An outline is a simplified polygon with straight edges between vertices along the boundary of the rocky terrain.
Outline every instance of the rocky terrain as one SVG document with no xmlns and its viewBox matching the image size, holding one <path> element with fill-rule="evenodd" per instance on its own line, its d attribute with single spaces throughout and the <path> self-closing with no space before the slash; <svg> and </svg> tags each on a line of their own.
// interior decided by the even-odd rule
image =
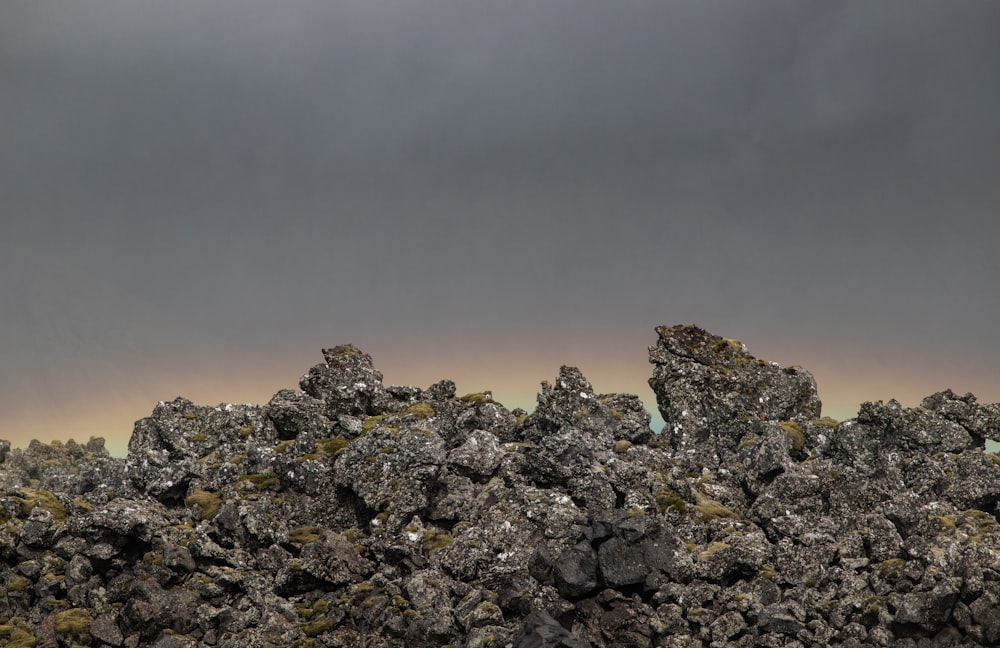
<svg viewBox="0 0 1000 648">
<path fill-rule="evenodd" d="M 137 421 L 125 459 L 109 456 L 100 439 L 0 450 L 0 646 L 224 646 L 543 648 L 702 646 L 964 646 L 1000 644 L 1000 456 L 984 452 L 985 439 L 1000 440 L 1000 407 L 945 390 L 908 409 L 893 401 L 865 403 L 854 420 L 823 419 L 813 377 L 801 367 L 782 367 L 750 355 L 744 345 L 691 326 L 659 327 L 650 383 L 667 426 L 657 435 L 637 395 L 597 393 L 577 368 L 562 367 L 552 383 L 543 383 L 534 412 L 509 411 L 486 392 L 460 395 L 448 379 L 426 388 L 385 386 L 369 355 L 349 345 L 324 350 L 324 362 L 310 369 L 296 390 L 281 390 L 265 405 L 200 406 L 181 398 L 158 404 L 149 417 Z"/>
</svg>

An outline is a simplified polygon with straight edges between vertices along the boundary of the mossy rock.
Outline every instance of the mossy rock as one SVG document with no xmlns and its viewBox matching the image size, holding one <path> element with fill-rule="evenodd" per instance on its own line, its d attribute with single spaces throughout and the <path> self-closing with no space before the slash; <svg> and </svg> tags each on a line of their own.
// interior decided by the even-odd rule
<svg viewBox="0 0 1000 648">
<path fill-rule="evenodd" d="M 318 526 L 303 526 L 289 531 L 288 537 L 290 541 L 299 544 L 310 544 L 319 540 L 326 529 Z"/>
<path fill-rule="evenodd" d="M 437 415 L 434 409 L 429 403 L 417 403 L 408 407 L 400 413 L 403 416 L 410 415 L 420 419 L 427 419 Z"/>
<path fill-rule="evenodd" d="M 244 475 L 239 478 L 240 482 L 251 485 L 258 490 L 265 490 L 277 487 L 281 484 L 278 476 L 273 473 L 260 473 L 256 474 L 250 474 Z"/>
<path fill-rule="evenodd" d="M 23 591 L 31 585 L 31 581 L 23 576 L 14 573 L 9 579 L 5 586 L 6 593 Z"/>
<path fill-rule="evenodd" d="M 462 396 L 457 399 L 462 402 L 475 405 L 481 405 L 490 402 L 494 402 L 490 393 L 486 392 L 474 392 Z"/>
<path fill-rule="evenodd" d="M 613 449 L 614 453 L 619 454 L 624 454 L 632 447 L 632 443 L 630 441 L 622 439 L 615 442 Z"/>
<path fill-rule="evenodd" d="M 332 629 L 335 625 L 333 619 L 329 618 L 325 618 L 307 623 L 302 626 L 302 630 L 303 634 L 310 638 L 318 636 Z"/>
<path fill-rule="evenodd" d="M 668 509 L 672 509 L 683 512 L 687 509 L 687 503 L 671 489 L 667 488 L 657 492 L 655 498 L 659 509 L 661 513 L 666 513 Z"/>
<path fill-rule="evenodd" d="M 88 610 L 79 608 L 72 608 L 55 614 L 55 632 L 60 635 L 71 635 L 79 640 L 89 641 L 90 637 L 90 628 L 93 622 L 93 618 L 91 614 Z"/>
<path fill-rule="evenodd" d="M 379 415 L 369 417 L 363 422 L 362 427 L 361 435 L 364 436 L 376 427 L 386 418 L 387 414 L 381 414 Z"/>
<path fill-rule="evenodd" d="M 343 453 L 350 443 L 350 440 L 338 436 L 320 440 L 317 443 L 317 450 L 331 456 L 337 456 Z"/>
<path fill-rule="evenodd" d="M 726 549 L 731 548 L 729 544 L 722 542 L 713 542 L 708 548 L 700 552 L 697 556 L 699 561 L 703 561 L 707 560 L 720 551 Z"/>
<path fill-rule="evenodd" d="M 28 517 L 31 513 L 32 509 L 38 506 L 52 514 L 53 518 L 56 523 L 61 523 L 67 518 L 67 512 L 65 508 L 55 495 L 47 490 L 37 490 L 29 488 L 22 488 L 25 497 L 14 497 L 20 504 L 20 512 L 23 517 Z"/>
<path fill-rule="evenodd" d="M 897 579 L 901 577 L 904 566 L 905 567 L 906 561 L 901 558 L 890 558 L 878 564 L 878 574 L 883 578 L 891 580 Z"/>
<path fill-rule="evenodd" d="M 695 505 L 695 509 L 702 517 L 703 521 L 708 521 L 716 519 L 730 519 L 739 520 L 740 516 L 735 512 L 721 504 L 713 502 L 714 503 L 708 503 Z"/>
<path fill-rule="evenodd" d="M 215 516 L 222 501 L 222 493 L 198 489 L 191 493 L 185 500 L 185 506 L 198 506 L 200 509 L 200 516 L 202 520 L 208 520 Z"/>
<path fill-rule="evenodd" d="M 27 629 L 6 625 L 0 627 L 0 636 L 3 640 L 2 645 L 8 648 L 35 648 L 38 644 L 38 639 Z"/>
<path fill-rule="evenodd" d="M 451 545 L 454 541 L 454 537 L 449 533 L 444 531 L 430 530 L 425 530 L 423 534 L 423 546 L 432 554 Z"/>
<path fill-rule="evenodd" d="M 785 431 L 791 442 L 791 447 L 790 454 L 797 455 L 803 450 L 805 443 L 805 437 L 801 425 L 794 421 L 784 421 L 779 424 Z"/>
</svg>

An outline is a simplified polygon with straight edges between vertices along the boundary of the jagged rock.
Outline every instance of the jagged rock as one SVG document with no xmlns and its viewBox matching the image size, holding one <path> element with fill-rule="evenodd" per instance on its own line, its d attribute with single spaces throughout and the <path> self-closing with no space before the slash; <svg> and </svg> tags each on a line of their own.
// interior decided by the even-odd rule
<svg viewBox="0 0 1000 648">
<path fill-rule="evenodd" d="M 734 447 L 739 440 L 741 426 L 752 421 L 810 420 L 820 417 L 821 403 L 817 395 L 815 380 L 809 372 L 797 366 L 785 368 L 750 355 L 742 342 L 713 335 L 697 326 L 657 327 L 659 342 L 649 350 L 650 361 L 655 367 L 649 383 L 655 394 L 660 412 L 666 424 L 665 432 L 676 447 L 687 447 L 710 438 L 728 439 L 724 446 Z"/>
<path fill-rule="evenodd" d="M 300 388 L 310 396 L 323 402 L 326 416 L 333 421 L 340 415 L 374 415 L 382 412 L 389 397 L 382 384 L 382 374 L 375 369 L 371 356 L 350 345 L 342 345 L 322 350 L 326 363 L 314 366 L 300 381 Z"/>
<path fill-rule="evenodd" d="M 32 445 L 18 450 L 0 441 L 0 617 L 0 645 L 188 646 L 499 647 L 844 646 L 994 645 L 1000 642 L 1000 457 L 982 449 L 986 440 L 1000 438 L 1000 408 L 945 390 L 908 409 L 894 401 L 865 403 L 855 420 L 825 419 L 809 372 L 757 360 L 740 343 L 684 326 L 659 329 L 651 383 L 668 427 L 657 436 L 637 395 L 598 393 L 577 368 L 563 366 L 554 382 L 543 382 L 535 412 L 509 411 L 486 391 L 459 396 L 448 379 L 427 387 L 385 386 L 369 355 L 349 345 L 324 350 L 324 361 L 302 378 L 300 390 L 282 389 L 265 405 L 198 406 L 182 398 L 161 404 L 136 424 L 126 458 L 110 457 L 101 440 Z"/>
</svg>

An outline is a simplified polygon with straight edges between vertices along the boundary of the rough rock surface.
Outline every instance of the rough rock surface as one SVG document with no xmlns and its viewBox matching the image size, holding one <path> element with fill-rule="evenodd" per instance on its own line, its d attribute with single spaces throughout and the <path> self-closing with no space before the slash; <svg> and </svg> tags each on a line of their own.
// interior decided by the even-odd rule
<svg viewBox="0 0 1000 648">
<path fill-rule="evenodd" d="M 742 344 L 691 326 L 659 327 L 651 383 L 667 427 L 656 435 L 637 396 L 597 393 L 577 368 L 562 367 L 553 383 L 543 383 L 535 412 L 509 411 L 485 392 L 460 396 L 446 379 L 428 388 L 385 386 L 370 357 L 350 345 L 323 350 L 325 362 L 309 370 L 297 390 L 280 390 L 267 405 L 198 406 L 182 398 L 160 404 L 135 426 L 126 459 L 110 457 L 100 441 L 33 444 L 22 450 L 0 441 L 0 646 L 121 647 L 247 646 L 573 648 L 612 646 L 967 646 L 1000 644 L 1000 457 L 983 451 L 986 439 L 1000 440 L 1000 408 L 943 390 L 910 409 L 893 401 L 863 404 L 856 419 L 840 422 L 822 418 L 814 380 L 803 368 L 784 368 L 753 357 Z"/>
</svg>

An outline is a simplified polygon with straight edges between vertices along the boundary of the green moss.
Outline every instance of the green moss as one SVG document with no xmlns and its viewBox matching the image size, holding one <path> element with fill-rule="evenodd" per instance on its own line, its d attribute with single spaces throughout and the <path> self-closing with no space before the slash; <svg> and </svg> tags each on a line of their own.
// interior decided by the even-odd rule
<svg viewBox="0 0 1000 648">
<path fill-rule="evenodd" d="M 769 580 L 773 579 L 776 574 L 776 570 L 772 565 L 768 564 L 764 564 L 758 572 L 758 576 L 765 579 Z"/>
<path fill-rule="evenodd" d="M 473 393 L 470 393 L 460 397 L 459 400 L 466 403 L 477 405 L 481 405 L 492 401 L 492 397 L 485 392 L 477 392 Z"/>
<path fill-rule="evenodd" d="M 632 447 L 632 443 L 630 441 L 622 439 L 615 442 L 613 449 L 616 454 L 624 454 Z"/>
<path fill-rule="evenodd" d="M 451 545 L 454 540 L 453 536 L 449 533 L 444 531 L 430 530 L 425 530 L 423 534 L 423 544 L 429 553 L 434 553 Z"/>
<path fill-rule="evenodd" d="M 791 454 L 796 455 L 801 452 L 805 444 L 805 437 L 801 425 L 793 421 L 784 421 L 779 424 L 785 431 L 791 441 Z"/>
<path fill-rule="evenodd" d="M 695 509 L 702 517 L 706 521 L 725 518 L 732 519 L 740 519 L 739 515 L 730 509 L 718 503 L 706 503 L 704 504 L 695 505 Z"/>
<path fill-rule="evenodd" d="M 811 422 L 816 425 L 821 425 L 830 429 L 835 429 L 839 426 L 839 422 L 837 420 L 827 416 L 822 418 L 814 419 Z"/>
<path fill-rule="evenodd" d="M 285 454 L 294 442 L 293 440 L 286 440 L 277 444 L 274 449 L 277 454 Z"/>
<path fill-rule="evenodd" d="M 905 559 L 899 558 L 892 558 L 878 563 L 878 572 L 881 577 L 889 579 L 898 579 L 902 574 L 902 570 L 906 563 Z"/>
<path fill-rule="evenodd" d="M 416 403 L 406 408 L 401 414 L 402 416 L 411 415 L 421 419 L 426 419 L 435 416 L 436 412 L 430 404 L 426 403 Z"/>
<path fill-rule="evenodd" d="M 247 426 L 241 427 L 238 431 L 239 435 L 244 438 L 249 437 L 255 430 L 255 428 L 252 424 Z"/>
<path fill-rule="evenodd" d="M 701 561 L 705 561 L 718 552 L 724 549 L 730 548 L 730 545 L 723 542 L 713 542 L 706 550 L 699 552 L 697 558 Z"/>
<path fill-rule="evenodd" d="M 198 432 L 191 436 L 191 440 L 195 442 L 203 442 L 207 440 L 207 435 L 203 432 Z"/>
<path fill-rule="evenodd" d="M 941 530 L 952 530 L 956 528 L 956 518 L 952 515 L 943 515 L 939 516 L 930 516 L 930 519 L 936 522 Z"/>
<path fill-rule="evenodd" d="M 289 531 L 289 541 L 300 544 L 310 544 L 320 539 L 324 531 L 323 527 L 313 526 L 303 526 Z"/>
<path fill-rule="evenodd" d="M 334 356 L 351 356 L 360 355 L 362 352 L 356 347 L 350 344 L 338 345 L 326 351 L 327 355 Z"/>
<path fill-rule="evenodd" d="M 403 612 L 403 616 L 410 620 L 420 619 L 421 613 L 419 611 L 412 609 L 408 609 Z"/>
<path fill-rule="evenodd" d="M 1000 455 L 992 452 L 986 452 L 985 455 L 994 465 L 1000 466 Z"/>
<path fill-rule="evenodd" d="M 257 474 L 250 474 L 244 475 L 239 478 L 240 482 L 251 484 L 256 490 L 264 490 L 278 486 L 280 482 L 279 478 L 273 473 L 261 473 Z"/>
<path fill-rule="evenodd" d="M 302 628 L 302 632 L 308 637 L 315 637 L 323 633 L 328 631 L 334 627 L 334 620 L 329 618 L 324 618 L 305 624 Z"/>
<path fill-rule="evenodd" d="M 46 490 L 36 490 L 28 488 L 20 489 L 25 493 L 25 497 L 14 497 L 20 504 L 20 508 L 21 514 L 25 517 L 29 516 L 34 507 L 38 506 L 52 514 L 53 518 L 56 523 L 62 523 L 65 519 L 67 515 L 67 511 L 54 494 Z"/>
<path fill-rule="evenodd" d="M 713 344 L 712 349 L 716 354 L 731 354 L 739 352 L 742 350 L 742 342 L 736 339 L 721 339 Z"/>
<path fill-rule="evenodd" d="M 0 632 L 0 637 L 4 637 L 3 645 L 9 648 L 33 648 L 39 643 L 35 636 L 25 629 L 12 626 L 0 626 L 0 628 L 11 628 L 5 632 Z"/>
<path fill-rule="evenodd" d="M 385 417 L 386 415 L 382 414 L 382 415 L 373 416 L 369 417 L 363 422 L 362 427 L 362 435 L 366 434 L 376 427 Z"/>
<path fill-rule="evenodd" d="M 31 583 L 28 578 L 16 574 L 11 576 L 6 585 L 5 588 L 7 592 L 16 592 L 25 590 Z"/>
<path fill-rule="evenodd" d="M 64 635 L 71 635 L 77 638 L 88 642 L 90 638 L 90 627 L 93 622 L 93 618 L 88 610 L 79 608 L 72 608 L 55 614 L 55 630 L 57 634 Z"/>
<path fill-rule="evenodd" d="M 342 453 L 346 449 L 350 442 L 346 439 L 338 436 L 321 440 L 317 442 L 317 449 L 331 456 L 336 456 Z"/>
<path fill-rule="evenodd" d="M 673 509 L 682 512 L 686 511 L 687 503 L 671 489 L 667 488 L 657 492 L 655 498 L 659 509 L 661 513 L 666 513 L 668 509 Z"/>
<path fill-rule="evenodd" d="M 218 509 L 222 502 L 222 497 L 221 493 L 197 489 L 185 499 L 185 506 L 198 506 L 201 512 L 200 516 L 202 520 L 207 520 L 212 518 L 217 513 Z"/>
</svg>

